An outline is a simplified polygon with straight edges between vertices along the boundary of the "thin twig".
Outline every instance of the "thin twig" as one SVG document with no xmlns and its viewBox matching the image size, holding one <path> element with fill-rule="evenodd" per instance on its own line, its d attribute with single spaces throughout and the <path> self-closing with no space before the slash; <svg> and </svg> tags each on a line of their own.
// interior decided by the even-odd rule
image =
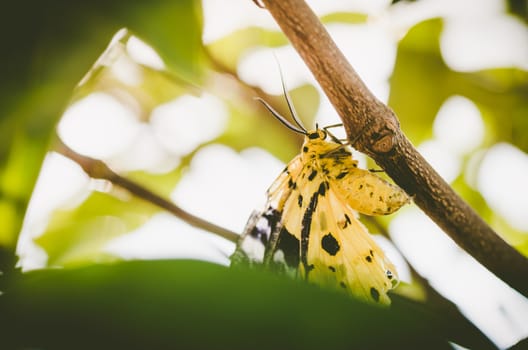
<svg viewBox="0 0 528 350">
<path fill-rule="evenodd" d="M 368 89 L 335 44 L 317 17 L 303 0 L 260 0 L 276 21 L 316 78 L 343 121 L 349 139 L 354 139 L 356 132 L 371 123 L 355 145 L 358 150 L 365 153 L 375 160 L 398 185 L 414 198 L 414 202 L 461 247 L 497 276 L 524 295 L 528 297 L 528 260 L 496 234 L 453 190 L 436 172 L 417 151 L 401 131 L 398 120 L 392 110 L 377 99 Z"/>
<path fill-rule="evenodd" d="M 197 228 L 213 233 L 230 241 L 237 242 L 239 235 L 236 233 L 216 225 L 193 215 L 187 212 L 168 200 L 156 194 L 144 187 L 130 180 L 115 173 L 102 161 L 85 156 L 79 154 L 58 140 L 57 152 L 71 159 L 81 166 L 81 167 L 90 177 L 100 179 L 105 179 L 109 181 L 114 185 L 121 187 L 136 196 L 166 210 L 187 223 Z"/>
</svg>

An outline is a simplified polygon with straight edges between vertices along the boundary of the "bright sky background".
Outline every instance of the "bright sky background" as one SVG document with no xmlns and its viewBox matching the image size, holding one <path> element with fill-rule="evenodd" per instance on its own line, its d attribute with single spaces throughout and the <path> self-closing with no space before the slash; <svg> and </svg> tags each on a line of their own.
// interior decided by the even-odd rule
<svg viewBox="0 0 528 350">
<path fill-rule="evenodd" d="M 505 3 L 498 0 L 425 0 L 388 7 L 389 0 L 363 1 L 307 1 L 319 15 L 346 9 L 370 14 L 368 22 L 363 25 L 329 25 L 328 30 L 368 86 L 385 103 L 389 94 L 388 80 L 395 62 L 397 42 L 415 22 L 437 16 L 445 16 L 445 28 L 441 38 L 442 55 L 451 68 L 461 71 L 470 71 L 499 66 L 515 66 L 528 69 L 528 30 L 518 19 L 504 14 Z M 137 111 L 104 93 L 94 93 L 76 102 L 67 110 L 58 126 L 58 133 L 65 143 L 80 153 L 102 159 L 118 171 L 143 170 L 163 173 L 179 164 L 179 157 L 203 143 L 214 139 L 225 130 L 228 116 L 227 108 L 219 98 L 206 93 L 200 96 L 184 96 L 155 108 L 149 124 L 141 121 Z M 390 231 L 397 246 L 414 265 L 439 291 L 452 300 L 501 347 L 506 347 L 528 335 L 528 301 L 492 275 L 461 250 L 418 209 L 407 208 L 391 222 Z M 234 231 L 241 232 L 250 213 L 264 203 L 266 190 L 285 165 L 262 149 L 251 148 L 238 153 L 223 145 L 213 144 L 199 150 L 181 181 L 171 194 L 171 199 L 189 212 Z M 31 240 L 45 231 L 49 216 L 53 209 L 76 206 L 94 190 L 108 190 L 108 183 L 89 179 L 76 164 L 55 153 L 50 153 L 46 158 L 26 217 L 18 248 L 21 266 L 27 270 L 46 266 L 46 253 Z M 213 235 L 195 229 L 166 213 L 151 218 L 146 225 L 109 243 L 105 250 L 125 258 L 161 258 L 178 257 L 202 259 L 227 264 L 235 245 Z M 489 205 L 515 228 L 528 232 L 528 183 L 524 178 L 528 170 L 528 156 L 511 144 L 502 143 L 494 146 L 485 155 L 470 184 L 480 191 Z M 418 149 L 449 183 L 459 175 L 463 158 L 482 144 L 485 130 L 481 114 L 473 102 L 461 96 L 452 96 L 444 103 L 435 120 L 433 138 L 419 145 Z M 286 46 L 277 49 L 259 48 L 246 53 L 238 68 L 239 77 L 273 94 L 281 94 L 280 79 L 274 54 L 279 58 L 287 86 L 292 89 L 308 81 L 317 86 L 293 48 Z M 204 42 L 209 43 L 243 27 L 254 25 L 277 29 L 277 25 L 266 12 L 247 0 L 216 1 L 204 0 Z M 137 67 L 137 62 L 163 70 L 163 62 L 151 48 L 136 38 L 131 38 L 125 46 L 117 40 L 125 34 L 120 31 L 98 63 L 111 69 L 124 82 L 134 85 L 142 82 L 142 73 Z M 317 119 L 321 125 L 333 124 L 339 120 L 328 100 L 322 97 Z M 395 248 L 388 246 L 389 255 L 398 266 L 402 280 L 409 280 L 408 270 Z M 217 16 L 223 10 L 231 16 Z"/>
</svg>

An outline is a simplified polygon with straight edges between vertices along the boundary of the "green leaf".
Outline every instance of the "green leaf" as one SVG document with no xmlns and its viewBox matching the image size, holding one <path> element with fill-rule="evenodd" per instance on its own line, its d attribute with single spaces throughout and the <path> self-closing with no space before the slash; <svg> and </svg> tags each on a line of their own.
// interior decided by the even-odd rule
<svg viewBox="0 0 528 350">
<path fill-rule="evenodd" d="M 0 21 L 0 32 L 3 52 L 0 64 L 0 162 L 0 195 L 3 202 L 12 206 L 16 216 L 9 219 L 14 222 L 8 232 L 2 232 L 2 244 L 9 244 L 9 249 L 13 250 L 26 206 L 56 122 L 66 107 L 76 85 L 90 68 L 108 44 L 113 35 L 121 28 L 126 27 L 155 48 L 164 60 L 169 72 L 191 82 L 199 82 L 203 71 L 203 55 L 201 41 L 202 20 L 200 3 L 192 0 L 174 1 L 162 0 L 146 2 L 137 0 L 125 2 L 109 1 L 73 2 L 63 0 L 47 3 L 38 1 L 5 3 L 2 10 L 3 17 Z"/>
<path fill-rule="evenodd" d="M 388 103 L 394 110 L 400 119 L 402 128 L 406 135 L 416 144 L 431 137 L 432 131 L 432 122 L 442 103 L 449 95 L 445 88 L 449 78 L 450 73 L 440 54 L 439 38 L 442 28 L 442 23 L 440 19 L 435 19 L 422 22 L 413 27 L 401 41 L 398 48 L 395 66 L 390 82 L 391 86 L 389 99 Z"/>
<path fill-rule="evenodd" d="M 119 101 L 126 105 L 131 105 L 138 110 L 138 115 L 142 121 L 148 121 L 151 115 L 152 110 L 161 104 L 168 102 L 182 95 L 182 94 L 199 92 L 196 86 L 189 83 L 176 76 L 170 74 L 166 71 L 162 71 L 137 63 L 123 49 L 121 59 L 127 59 L 129 64 L 135 67 L 136 73 L 142 77 L 139 83 L 131 84 L 123 81 L 120 77 L 116 76 L 115 71 L 108 67 L 100 67 L 91 70 L 90 78 L 83 80 L 83 84 L 76 89 L 72 100 L 79 100 L 95 92 L 102 92 L 112 96 Z M 124 45 L 129 38 L 130 34 L 122 39 Z"/>
<path fill-rule="evenodd" d="M 141 225 L 160 209 L 149 203 L 135 197 L 130 196 L 127 200 L 121 200 L 109 194 L 94 192 L 80 206 L 71 211 L 55 211 L 46 232 L 34 241 L 48 253 L 48 266 L 73 266 L 101 260 L 116 260 L 101 250 L 111 239 L 127 233 Z"/>
<path fill-rule="evenodd" d="M 447 66 L 441 55 L 439 40 L 442 29 L 442 20 L 432 19 L 420 23 L 413 27 L 399 43 L 394 71 L 390 81 L 391 87 L 389 103 L 399 117 L 403 131 L 416 145 L 432 136 L 432 127 L 435 116 L 446 99 L 453 95 L 463 95 L 477 104 L 492 132 L 487 139 L 488 144 L 503 141 L 510 142 L 528 153 L 528 135 L 525 131 L 528 127 L 528 98 L 528 72 L 515 68 L 498 68 L 465 73 L 454 71 Z"/>
<path fill-rule="evenodd" d="M 155 349 L 171 348 L 292 349 L 409 348 L 450 349 L 445 339 L 445 328 L 436 317 L 408 304 L 396 304 L 390 309 L 367 305 L 351 299 L 342 293 L 323 290 L 315 286 L 254 270 L 234 269 L 197 261 L 150 261 L 146 262 L 129 262 L 106 266 L 92 266 L 83 269 L 40 271 L 18 276 L 0 299 L 0 320 L 4 333 L 2 343 L 10 348 L 43 348 L 64 349 L 112 348 Z"/>
<path fill-rule="evenodd" d="M 111 239 L 126 234 L 142 225 L 161 209 L 149 202 L 133 195 L 118 187 L 114 187 L 109 193 L 93 192 L 77 207 L 73 209 L 59 208 L 52 213 L 50 221 L 44 233 L 34 241 L 48 253 L 48 266 L 59 267 L 84 265 L 90 263 L 116 260 L 117 258 L 109 255 L 101 250 Z M 154 174 L 141 171 L 136 171 L 126 174 L 127 178 L 157 194 L 164 196 L 173 190 L 180 179 L 186 163 L 182 162 L 179 166 L 170 172 L 159 174 Z"/>
<path fill-rule="evenodd" d="M 238 30 L 208 45 L 206 49 L 211 53 L 210 58 L 214 58 L 214 64 L 224 66 L 219 68 L 227 67 L 228 70 L 235 71 L 239 60 L 244 53 L 248 50 L 259 46 L 276 47 L 286 45 L 288 41 L 282 32 L 269 30 L 258 27 L 251 27 Z"/>
</svg>

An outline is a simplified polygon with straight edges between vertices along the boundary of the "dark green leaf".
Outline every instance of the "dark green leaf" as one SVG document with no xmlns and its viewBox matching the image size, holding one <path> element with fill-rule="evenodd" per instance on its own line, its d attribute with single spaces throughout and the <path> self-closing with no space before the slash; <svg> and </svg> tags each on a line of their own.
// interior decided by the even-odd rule
<svg viewBox="0 0 528 350">
<path fill-rule="evenodd" d="M 391 310 L 357 302 L 340 293 L 322 290 L 314 286 L 258 271 L 228 268 L 201 262 L 185 261 L 152 261 L 148 262 L 131 262 L 108 266 L 95 266 L 74 270 L 39 271 L 23 275 L 12 281 L 11 286 L 0 299 L 3 344 L 18 348 L 64 349 L 113 348 L 153 349 L 168 348 L 294 349 L 407 348 L 449 349 L 441 329 L 431 316 L 407 305 L 395 306 Z"/>
</svg>

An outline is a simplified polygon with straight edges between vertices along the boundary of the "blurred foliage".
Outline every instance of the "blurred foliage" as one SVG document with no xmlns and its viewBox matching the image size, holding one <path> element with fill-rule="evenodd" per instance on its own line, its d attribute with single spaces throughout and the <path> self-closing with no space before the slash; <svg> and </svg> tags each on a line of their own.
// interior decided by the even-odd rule
<svg viewBox="0 0 528 350">
<path fill-rule="evenodd" d="M 48 256 L 47 265 L 51 267 L 70 267 L 94 262 L 112 261 L 118 259 L 103 251 L 109 241 L 117 237 L 128 233 L 138 228 L 148 220 L 152 215 L 161 211 L 159 207 L 131 195 L 127 192 L 119 188 L 113 187 L 109 193 L 93 192 L 77 207 L 67 210 L 57 210 L 53 213 L 45 231 L 42 235 L 35 239 L 35 243 L 44 248 Z M 181 177 L 181 172 L 188 164 L 188 160 L 184 160 L 175 170 L 162 174 L 151 174 L 143 172 L 132 172 L 127 174 L 128 178 L 142 184 L 156 193 L 170 193 Z"/>
<path fill-rule="evenodd" d="M 518 16 L 527 23 L 528 23 L 528 1 L 526 0 L 509 0 L 507 1 L 509 8 L 510 12 Z"/>
<path fill-rule="evenodd" d="M 528 152 L 528 88 L 528 72 L 515 68 L 500 68 L 471 72 L 458 72 L 451 69 L 445 64 L 441 54 L 439 41 L 443 24 L 440 18 L 425 21 L 415 25 L 399 43 L 395 66 L 391 80 L 389 103 L 400 119 L 402 129 L 415 145 L 432 138 L 432 126 L 438 111 L 447 98 L 454 95 L 461 95 L 473 101 L 481 111 L 487 129 L 483 147 L 487 147 L 502 141 L 511 143 L 525 152 Z M 463 178 L 467 165 L 466 161 L 461 177 L 453 184 L 455 189 L 485 220 L 511 244 L 515 245 L 522 253 L 527 254 L 528 235 L 512 228 L 489 208 L 482 196 L 468 185 Z"/>
<path fill-rule="evenodd" d="M 342 12 L 335 12 L 323 16 L 320 18 L 321 22 L 326 23 L 335 23 L 356 24 L 361 24 L 366 22 L 369 17 L 365 14 L 360 13 Z"/>
<path fill-rule="evenodd" d="M 135 62 L 126 49 L 127 42 L 133 35 L 127 31 L 123 36 L 103 53 L 99 59 L 107 62 L 94 66 L 83 79 L 82 83 L 75 89 L 72 100 L 79 100 L 96 91 L 104 93 L 113 97 L 124 105 L 128 105 L 138 110 L 139 120 L 148 121 L 152 110 L 159 105 L 169 101 L 185 93 L 198 93 L 199 89 L 193 83 L 184 80 L 179 76 L 172 74 L 168 71 L 160 71 L 151 67 Z M 126 82 L 115 72 L 120 69 L 129 70 L 140 78 L 132 84 Z"/>
<path fill-rule="evenodd" d="M 260 46 L 265 47 L 279 47 L 287 44 L 287 40 L 284 33 L 257 27 L 251 27 L 238 30 L 214 42 L 207 46 L 211 58 L 213 58 L 217 65 L 220 65 L 222 69 L 236 72 L 238 61 L 247 50 L 257 48 Z"/>
<path fill-rule="evenodd" d="M 442 28 L 442 19 L 432 19 L 415 25 L 400 42 L 395 66 L 391 81 L 389 104 L 401 120 L 402 128 L 408 137 L 416 144 L 431 138 L 433 120 L 444 101 L 452 95 L 462 95 L 472 100 L 483 112 L 488 128 L 494 131 L 494 136 L 488 143 L 503 141 L 509 142 L 528 153 L 528 120 L 526 116 L 528 112 L 528 72 L 513 68 L 492 69 L 468 73 L 457 72 L 450 69 L 443 60 L 440 50 L 439 39 Z"/>
<path fill-rule="evenodd" d="M 55 124 L 70 99 L 73 89 L 101 53 L 114 34 L 122 27 L 128 28 L 154 47 L 163 59 L 169 72 L 186 80 L 198 82 L 202 79 L 203 55 L 201 43 L 202 20 L 200 3 L 192 0 L 178 1 L 161 0 L 152 2 L 132 1 L 124 3 L 104 1 L 83 1 L 79 2 L 59 1 L 44 3 L 39 1 L 21 2 L 9 2 L 3 5 L 0 32 L 3 47 L 0 65 L 0 164 L 0 198 L 2 210 L 2 220 L 10 224 L 0 226 L 0 253 L 13 250 L 26 206 Z"/>
<path fill-rule="evenodd" d="M 2 343 L 10 348 L 79 349 L 108 348 L 154 349 L 175 348 L 208 349 L 220 348 L 243 349 L 335 349 L 366 348 L 451 349 L 446 340 L 452 327 L 436 313 L 425 311 L 411 304 L 395 301 L 391 310 L 357 302 L 341 293 L 329 291 L 257 270 L 233 269 L 197 261 L 137 261 L 108 265 L 96 265 L 80 269 L 39 271 L 17 276 L 0 300 L 0 323 L 4 332 Z M 463 344 L 484 349 L 490 347 L 478 342 Z M 469 335 L 475 330 L 463 329 Z"/>
<path fill-rule="evenodd" d="M 236 79 L 238 61 L 250 50 L 260 47 L 280 47 L 288 43 L 281 32 L 252 27 L 238 30 L 204 48 L 201 41 L 202 25 L 201 7 L 197 0 L 148 2 L 134 1 L 122 3 L 104 1 L 39 3 L 5 3 L 0 28 L 5 52 L 0 63 L 0 216 L 0 269 L 9 272 L 9 279 L 3 279 L 0 319 L 8 337 L 6 341 L 18 348 L 72 348 L 95 348 L 103 338 L 109 347 L 126 346 L 131 348 L 172 347 L 176 343 L 208 348 L 229 345 L 234 348 L 246 348 L 257 339 L 259 347 L 351 348 L 400 347 L 409 348 L 448 348 L 445 339 L 454 339 L 447 319 L 396 302 L 391 311 L 357 303 L 341 295 L 253 271 L 231 270 L 203 263 L 182 261 L 132 262 L 59 271 L 48 270 L 21 275 L 11 271 L 17 234 L 43 157 L 54 134 L 54 125 L 70 101 L 81 98 L 94 91 L 102 91 L 138 108 L 141 121 L 148 122 L 153 108 L 183 93 L 197 94 L 202 87 L 216 92 L 228 106 L 230 117 L 226 131 L 212 142 L 220 142 L 239 150 L 253 146 L 262 147 L 285 162 L 297 153 L 301 139 L 277 123 L 263 107 L 252 100 L 258 89 Z M 443 20 L 433 19 L 415 25 L 399 43 L 395 67 L 390 83 L 389 103 L 400 119 L 403 130 L 416 145 L 432 137 L 432 123 L 443 102 L 452 95 L 462 95 L 475 102 L 483 114 L 487 130 L 486 147 L 499 141 L 509 142 L 528 152 L 528 72 L 512 68 L 501 68 L 465 73 L 453 71 L 445 64 L 440 51 L 439 41 Z M 35 241 L 48 253 L 48 266 L 75 267 L 96 262 L 117 260 L 101 250 L 109 240 L 139 227 L 160 209 L 116 190 L 108 193 L 93 192 L 79 207 L 55 212 L 45 232 Z M 163 72 L 135 63 L 144 78 L 137 86 L 122 83 L 106 66 L 91 68 L 115 33 L 123 26 L 151 45 L 163 59 L 167 69 Z M 477 211 L 523 253 L 528 255 L 528 237 L 510 227 L 488 207 L 482 196 L 468 185 L 462 173 L 452 185 Z M 163 175 L 137 171 L 126 176 L 167 197 L 198 148 L 182 157 L 178 167 Z M 305 125 L 312 126 L 321 97 L 314 86 L 304 85 L 290 92 Z M 335 12 L 321 18 L 326 23 L 362 24 L 368 19 L 364 14 Z M 234 78 L 237 88 L 213 88 L 211 69 Z M 270 97 L 269 102 L 280 110 L 287 110 L 283 96 Z M 88 71 L 91 77 L 75 91 L 75 86 Z M 288 314 L 281 305 L 288 305 Z"/>
</svg>

